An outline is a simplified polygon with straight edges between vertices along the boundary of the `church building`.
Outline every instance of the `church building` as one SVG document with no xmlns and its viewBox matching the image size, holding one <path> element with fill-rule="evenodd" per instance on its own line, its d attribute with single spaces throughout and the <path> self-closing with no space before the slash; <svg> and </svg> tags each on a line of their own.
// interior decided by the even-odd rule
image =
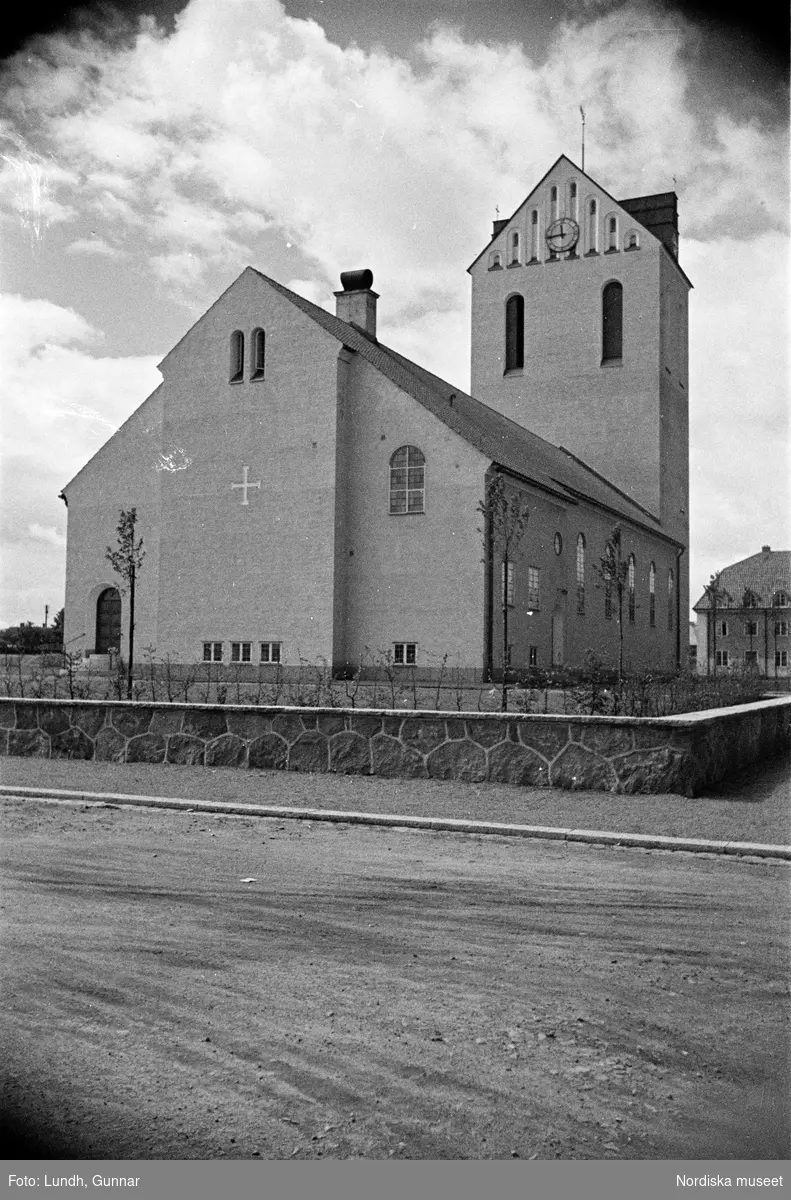
<svg viewBox="0 0 791 1200">
<path fill-rule="evenodd" d="M 115 545 L 119 513 L 134 506 L 145 552 L 135 598 L 135 658 L 148 646 L 155 659 L 289 668 L 326 662 L 339 674 L 387 661 L 429 677 L 444 663 L 479 681 L 502 670 L 502 611 L 507 603 L 510 666 L 516 671 L 583 662 L 587 651 L 617 663 L 619 606 L 597 571 L 617 524 L 627 573 L 622 613 L 625 664 L 672 671 L 686 653 L 688 598 L 688 462 L 687 279 L 679 264 L 676 196 L 672 193 L 617 201 L 563 155 L 508 220 L 496 220 L 490 240 L 472 264 L 472 395 L 467 395 L 377 340 L 377 296 L 369 269 L 344 273 L 333 315 L 249 266 L 162 360 L 162 383 L 63 490 L 69 517 L 64 641 L 69 651 L 100 655 L 127 646 L 130 606 L 104 552 Z M 497 474 L 529 510 L 526 530 L 506 570 L 484 549 L 480 508 L 490 479 Z"/>
</svg>

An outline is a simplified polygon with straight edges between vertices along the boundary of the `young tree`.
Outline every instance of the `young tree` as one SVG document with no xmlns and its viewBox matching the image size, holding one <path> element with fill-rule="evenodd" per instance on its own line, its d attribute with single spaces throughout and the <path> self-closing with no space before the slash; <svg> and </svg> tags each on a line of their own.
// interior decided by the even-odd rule
<svg viewBox="0 0 791 1200">
<path fill-rule="evenodd" d="M 112 567 L 129 589 L 129 643 L 127 673 L 127 698 L 132 699 L 133 664 L 135 615 L 135 592 L 136 580 L 145 555 L 142 538 L 138 541 L 134 540 L 137 520 L 136 507 L 127 510 L 121 510 L 117 531 L 117 549 L 107 548 L 105 557 Z M 122 586 L 121 593 L 127 589 Z"/>
<path fill-rule="evenodd" d="M 485 500 L 479 503 L 478 512 L 484 517 L 484 528 L 478 531 L 482 534 L 485 553 L 485 562 L 491 566 L 493 574 L 493 590 L 496 586 L 496 564 L 500 565 L 502 618 L 502 686 L 501 705 L 502 711 L 507 711 L 507 672 L 509 664 L 508 623 L 509 595 L 509 565 L 513 563 L 517 549 L 526 531 L 529 517 L 529 508 L 517 490 L 508 490 L 502 475 L 496 471 L 487 478 Z"/>
<path fill-rule="evenodd" d="M 707 638 L 707 674 L 709 674 L 709 664 L 712 663 L 713 667 L 712 673 L 716 676 L 716 645 L 717 609 L 721 602 L 729 605 L 732 601 L 732 596 L 724 589 L 720 585 L 721 572 L 717 572 L 711 576 L 709 584 L 704 586 L 704 594 L 709 598 L 711 619 L 711 636 Z M 709 647 L 711 647 L 711 657 L 709 657 Z"/>
<path fill-rule="evenodd" d="M 611 531 L 606 546 L 605 554 L 593 568 L 603 582 L 609 605 L 615 593 L 617 604 L 619 643 L 618 672 L 619 683 L 623 681 L 624 645 L 623 610 L 624 600 L 627 588 L 629 571 L 629 560 L 623 556 L 622 537 L 622 528 L 620 524 L 616 524 Z"/>
</svg>

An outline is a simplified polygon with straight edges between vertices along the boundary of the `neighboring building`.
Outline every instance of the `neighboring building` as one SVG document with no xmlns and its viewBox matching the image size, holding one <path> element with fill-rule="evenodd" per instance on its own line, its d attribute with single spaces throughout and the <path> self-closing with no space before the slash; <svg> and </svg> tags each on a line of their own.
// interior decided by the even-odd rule
<svg viewBox="0 0 791 1200">
<path fill-rule="evenodd" d="M 760 552 L 721 570 L 693 608 L 697 615 L 697 673 L 710 674 L 726 669 L 752 669 L 767 677 L 785 678 L 789 676 L 789 657 L 791 647 L 791 551 L 774 551 L 766 544 Z"/>
<path fill-rule="evenodd" d="M 511 667 L 581 664 L 589 648 L 610 664 L 618 658 L 617 607 L 595 571 L 617 522 L 630 578 L 623 614 L 626 665 L 670 670 L 684 661 L 683 619 L 687 610 L 688 474 L 687 291 L 690 286 L 678 264 L 676 199 L 673 194 L 617 202 L 563 156 L 508 221 L 496 221 L 492 240 L 472 265 L 472 398 L 377 341 L 377 299 L 370 270 L 343 275 L 334 316 L 249 266 L 161 362 L 162 384 L 63 491 L 68 509 L 66 648 L 102 653 L 127 644 L 129 608 L 105 559 L 121 510 L 136 505 L 146 556 L 137 584 L 135 645 L 175 661 L 296 666 L 324 661 L 341 673 L 383 658 L 428 674 L 443 663 L 484 679 L 500 669 L 502 587 L 508 594 Z M 499 472 L 530 508 L 528 529 L 505 581 L 485 565 L 478 510 L 490 473 Z"/>
</svg>

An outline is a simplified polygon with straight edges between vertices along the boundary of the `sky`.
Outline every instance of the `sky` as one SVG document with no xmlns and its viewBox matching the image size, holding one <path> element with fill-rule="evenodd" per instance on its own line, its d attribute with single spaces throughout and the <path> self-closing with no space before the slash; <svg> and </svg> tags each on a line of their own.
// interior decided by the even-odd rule
<svg viewBox="0 0 791 1200">
<path fill-rule="evenodd" d="M 469 387 L 469 265 L 489 240 L 492 219 L 512 213 L 561 153 L 580 162 L 580 104 L 586 111 L 586 171 L 616 198 L 674 190 L 679 197 L 681 264 L 690 279 L 691 589 L 693 603 L 713 572 L 762 548 L 789 549 L 788 66 L 786 21 L 762 11 L 761 22 L 721 4 L 550 0 L 405 0 L 389 5 L 350 0 L 130 0 L 118 7 L 89 2 L 77 8 L 41 3 L 0 34 L 0 413 L 2 424 L 0 628 L 56 612 L 64 600 L 66 516 L 59 492 L 160 381 L 157 363 L 249 263 L 331 311 L 340 271 L 370 266 L 379 295 L 379 338 L 464 390 Z"/>
</svg>

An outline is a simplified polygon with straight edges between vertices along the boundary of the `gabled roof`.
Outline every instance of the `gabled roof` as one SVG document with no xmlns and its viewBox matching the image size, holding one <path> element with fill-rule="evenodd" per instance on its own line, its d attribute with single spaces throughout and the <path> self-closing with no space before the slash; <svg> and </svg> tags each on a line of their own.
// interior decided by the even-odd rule
<svg viewBox="0 0 791 1200">
<path fill-rule="evenodd" d="M 510 473 L 569 503 L 587 501 L 679 545 L 664 533 L 656 517 L 567 450 L 553 445 L 384 345 L 355 326 L 342 320 L 260 272 L 255 271 L 264 281 L 349 349 L 357 353 L 383 375 L 491 461 Z"/>
<path fill-rule="evenodd" d="M 626 202 L 617 200 L 600 184 L 568 158 L 566 154 L 561 154 L 544 175 L 530 190 L 525 198 L 514 211 L 509 218 L 497 222 L 497 227 L 488 242 L 467 269 L 469 273 L 475 265 L 497 239 L 505 228 L 528 203 L 530 199 L 560 163 L 564 162 L 607 197 L 614 204 L 620 208 Z M 637 216 L 624 207 L 624 210 L 636 224 L 642 226 L 651 236 L 655 238 L 663 248 L 668 258 L 678 270 L 690 288 L 694 287 L 678 262 L 654 233 L 645 227 Z"/>
<path fill-rule="evenodd" d="M 747 588 L 756 594 L 757 607 L 771 607 L 775 591 L 782 590 L 791 596 L 791 551 L 776 551 L 766 550 L 742 560 L 723 569 L 718 576 L 718 587 L 730 597 L 717 601 L 717 609 L 739 608 Z M 711 609 L 711 601 L 706 592 L 693 607 L 696 612 Z"/>
</svg>

